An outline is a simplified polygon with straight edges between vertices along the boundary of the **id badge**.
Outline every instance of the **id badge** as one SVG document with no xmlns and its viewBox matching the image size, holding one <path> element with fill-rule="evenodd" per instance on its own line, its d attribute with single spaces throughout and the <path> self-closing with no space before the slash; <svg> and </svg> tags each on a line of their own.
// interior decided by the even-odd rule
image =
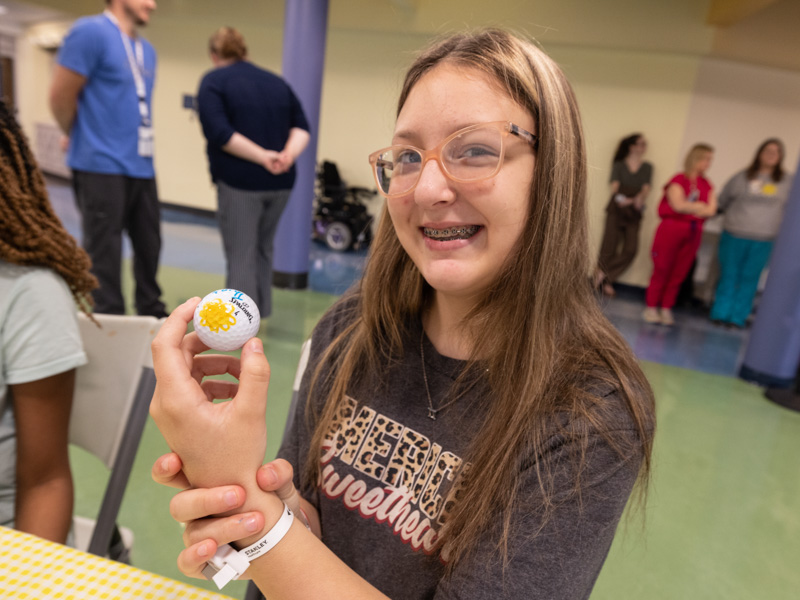
<svg viewBox="0 0 800 600">
<path fill-rule="evenodd" d="M 138 131 L 138 154 L 142 157 L 153 157 L 153 128 L 150 126 L 139 126 Z"/>
<path fill-rule="evenodd" d="M 765 183 L 761 189 L 761 194 L 767 196 L 774 196 L 777 192 L 777 186 L 772 183 Z"/>
</svg>

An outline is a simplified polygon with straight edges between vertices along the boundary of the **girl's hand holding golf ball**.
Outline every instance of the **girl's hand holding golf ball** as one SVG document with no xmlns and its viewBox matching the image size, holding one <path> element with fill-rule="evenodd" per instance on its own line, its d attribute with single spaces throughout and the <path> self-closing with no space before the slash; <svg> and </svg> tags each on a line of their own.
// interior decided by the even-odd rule
<svg viewBox="0 0 800 600">
<path fill-rule="evenodd" d="M 246 494 L 246 504 L 236 512 L 258 508 L 265 515 L 267 528 L 271 525 L 271 513 L 278 519 L 283 505 L 276 496 L 261 491 L 256 482 L 256 474 L 264 458 L 267 437 L 265 416 L 270 369 L 260 339 L 252 338 L 243 343 L 241 358 L 202 353 L 210 348 L 201 341 L 197 333 L 185 333 L 201 300 L 193 298 L 175 309 L 162 327 L 152 344 L 157 386 L 151 403 L 150 412 L 171 450 L 181 458 L 184 473 L 193 487 L 206 488 L 232 484 L 242 485 Z M 237 379 L 239 383 L 204 378 L 227 373 Z M 227 402 L 213 403 L 214 399 L 232 399 Z"/>
</svg>

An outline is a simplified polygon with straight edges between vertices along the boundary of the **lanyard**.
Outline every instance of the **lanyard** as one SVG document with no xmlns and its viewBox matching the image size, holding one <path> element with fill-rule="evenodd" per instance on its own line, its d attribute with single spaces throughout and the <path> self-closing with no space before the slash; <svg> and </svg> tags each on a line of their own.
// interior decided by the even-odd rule
<svg viewBox="0 0 800 600">
<path fill-rule="evenodd" d="M 130 39 L 123 33 L 116 17 L 109 10 L 105 10 L 103 14 L 116 26 L 119 31 L 122 42 L 126 52 L 133 77 L 139 105 L 139 111 L 141 119 L 143 125 L 150 126 L 149 111 L 146 99 L 146 90 L 143 73 L 144 71 L 144 65 L 143 46 L 140 39 L 136 38 L 134 45 L 135 50 L 131 48 Z"/>
</svg>

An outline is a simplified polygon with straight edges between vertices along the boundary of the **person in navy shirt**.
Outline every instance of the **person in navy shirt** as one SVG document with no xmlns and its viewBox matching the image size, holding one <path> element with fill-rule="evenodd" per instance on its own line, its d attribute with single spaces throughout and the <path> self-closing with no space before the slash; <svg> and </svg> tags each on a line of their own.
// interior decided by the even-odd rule
<svg viewBox="0 0 800 600">
<path fill-rule="evenodd" d="M 92 260 L 92 270 L 101 285 L 94 293 L 95 312 L 124 315 L 125 304 L 121 289 L 122 230 L 128 231 L 134 251 L 133 266 L 136 284 L 135 305 L 138 313 L 160 317 L 167 315 L 156 278 L 161 244 L 159 206 L 153 162 L 153 137 L 151 103 L 156 70 L 156 54 L 153 46 L 136 31 L 147 24 L 156 5 L 155 0 L 107 0 L 107 8 L 102 14 L 79 19 L 69 32 L 59 53 L 50 92 L 50 107 L 59 126 L 69 138 L 67 162 L 72 170 L 76 202 L 82 215 L 83 243 Z"/>
<path fill-rule="evenodd" d="M 206 138 L 210 172 L 218 191 L 218 217 L 226 259 L 226 287 L 243 291 L 255 300 L 262 318 L 271 315 L 271 297 L 273 244 L 280 216 L 288 201 L 295 179 L 294 163 L 309 141 L 309 127 L 300 103 L 287 83 L 280 77 L 249 62 L 244 37 L 232 27 L 222 27 L 213 34 L 209 42 L 210 56 L 215 68 L 202 77 L 198 94 L 199 118 Z"/>
</svg>

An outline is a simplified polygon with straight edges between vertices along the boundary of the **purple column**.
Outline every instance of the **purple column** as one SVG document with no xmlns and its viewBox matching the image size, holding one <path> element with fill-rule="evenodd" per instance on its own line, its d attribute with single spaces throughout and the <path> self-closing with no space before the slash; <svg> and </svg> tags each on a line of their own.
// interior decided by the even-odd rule
<svg viewBox="0 0 800 600">
<path fill-rule="evenodd" d="M 283 46 L 282 75 L 292 87 L 301 102 L 311 129 L 311 138 L 307 148 L 297 161 L 297 178 L 288 204 L 281 218 L 275 240 L 273 284 L 277 287 L 293 289 L 307 288 L 310 239 L 314 191 L 322 80 L 323 76 L 328 12 L 328 0 L 286 0 Z"/>
<path fill-rule="evenodd" d="M 785 209 L 782 224 L 774 246 L 769 268 L 767 284 L 760 302 L 740 374 L 741 378 L 771 387 L 780 388 L 790 387 L 795 378 L 800 360 L 800 238 L 800 173 L 796 169 L 793 183 Z"/>
</svg>

